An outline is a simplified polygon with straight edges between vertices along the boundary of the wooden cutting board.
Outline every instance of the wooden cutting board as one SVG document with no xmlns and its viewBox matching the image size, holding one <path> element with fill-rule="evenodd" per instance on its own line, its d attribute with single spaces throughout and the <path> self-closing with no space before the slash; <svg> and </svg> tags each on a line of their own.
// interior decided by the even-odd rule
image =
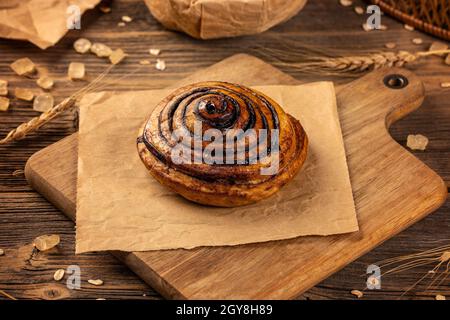
<svg viewBox="0 0 450 320">
<path fill-rule="evenodd" d="M 338 109 L 343 133 L 348 163 L 360 228 L 359 232 L 348 234 L 323 237 L 317 236 L 301 237 L 296 239 L 230 247 L 206 247 L 189 250 L 177 250 L 125 253 L 112 252 L 152 287 L 168 298 L 207 299 L 287 299 L 295 297 L 373 248 L 424 217 L 444 203 L 448 191 L 440 177 L 391 138 L 387 130 L 390 124 L 419 107 L 424 99 L 424 87 L 416 75 L 404 69 L 387 69 L 374 72 L 337 89 Z M 75 221 L 77 161 L 77 135 L 75 134 L 40 151 L 31 157 L 26 166 L 26 177 L 33 187 L 68 216 Z M 298 84 L 298 81 L 256 58 L 240 54 L 227 59 L 178 82 L 175 87 L 198 81 L 215 80 L 235 82 L 247 85 Z M 391 81 L 387 81 L 389 75 L 395 75 Z"/>
</svg>

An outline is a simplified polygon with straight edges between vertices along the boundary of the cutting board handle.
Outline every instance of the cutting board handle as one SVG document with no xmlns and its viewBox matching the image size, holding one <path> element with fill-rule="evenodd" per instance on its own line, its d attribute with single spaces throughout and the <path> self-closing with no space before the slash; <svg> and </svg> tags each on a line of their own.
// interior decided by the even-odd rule
<svg viewBox="0 0 450 320">
<path fill-rule="evenodd" d="M 402 68 L 385 68 L 373 72 L 363 77 L 344 86 L 337 90 L 337 100 L 339 106 L 346 106 L 345 110 L 340 110 L 341 119 L 350 118 L 357 121 L 361 120 L 361 125 L 376 124 L 385 126 L 387 129 L 393 123 L 419 107 L 423 102 L 425 95 L 425 90 L 422 81 L 414 73 Z M 362 114 L 356 117 L 347 117 L 346 112 L 357 112 Z M 353 122 L 351 127 L 355 128 Z"/>
</svg>

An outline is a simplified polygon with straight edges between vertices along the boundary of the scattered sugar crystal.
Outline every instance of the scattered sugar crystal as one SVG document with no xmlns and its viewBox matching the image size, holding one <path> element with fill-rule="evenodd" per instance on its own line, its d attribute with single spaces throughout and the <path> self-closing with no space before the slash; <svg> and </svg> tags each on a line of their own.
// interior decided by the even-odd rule
<svg viewBox="0 0 450 320">
<path fill-rule="evenodd" d="M 13 62 L 10 66 L 13 71 L 17 74 L 21 76 L 25 75 L 29 75 L 35 72 L 36 71 L 36 67 L 34 63 L 28 58 L 22 58 Z"/>
<path fill-rule="evenodd" d="M 75 80 L 83 79 L 85 75 L 85 65 L 82 63 L 75 62 L 71 62 L 68 69 L 68 75 L 70 79 Z"/>
<path fill-rule="evenodd" d="M 406 24 L 405 23 L 404 28 L 409 31 L 414 31 L 414 27 L 410 25 Z"/>
<path fill-rule="evenodd" d="M 123 22 L 119 22 L 117 23 L 118 27 L 124 27 L 127 25 Z"/>
<path fill-rule="evenodd" d="M 37 85 L 43 89 L 48 90 L 52 88 L 54 84 L 54 82 L 52 79 L 45 76 L 44 76 L 36 80 Z"/>
<path fill-rule="evenodd" d="M 9 107 L 9 99 L 5 97 L 0 97 L 0 111 L 7 111 Z"/>
<path fill-rule="evenodd" d="M 34 247 L 40 251 L 46 251 L 51 249 L 58 245 L 60 242 L 60 235 L 56 235 L 52 234 L 54 235 L 44 235 L 36 237 L 33 242 Z"/>
<path fill-rule="evenodd" d="M 121 18 L 123 22 L 127 22 L 128 23 L 132 21 L 133 19 L 129 16 L 122 16 L 122 18 Z"/>
<path fill-rule="evenodd" d="M 419 45 L 423 43 L 423 40 L 420 38 L 413 38 L 412 41 L 413 44 Z"/>
<path fill-rule="evenodd" d="M 114 50 L 109 57 L 110 62 L 114 65 L 115 65 L 121 62 L 127 55 L 123 50 L 119 48 L 119 49 Z"/>
<path fill-rule="evenodd" d="M 17 88 L 14 90 L 14 94 L 17 99 L 28 101 L 32 101 L 34 97 L 34 96 L 33 92 L 28 89 L 21 88 Z"/>
<path fill-rule="evenodd" d="M 155 67 L 157 70 L 164 71 L 166 69 L 166 65 L 164 60 L 158 59 L 157 59 Z"/>
<path fill-rule="evenodd" d="M 49 109 L 53 108 L 54 103 L 54 99 L 52 95 L 48 93 L 44 93 L 44 94 L 37 95 L 33 103 L 33 108 L 35 111 L 44 112 L 48 111 Z"/>
<path fill-rule="evenodd" d="M 408 135 L 407 140 L 407 147 L 408 147 L 412 150 L 421 150 L 421 151 L 425 150 L 427 146 L 429 141 L 428 138 L 420 134 L 416 134 L 418 135 Z"/>
<path fill-rule="evenodd" d="M 389 49 L 393 49 L 397 47 L 397 44 L 394 42 L 389 42 L 385 44 L 385 47 Z"/>
<path fill-rule="evenodd" d="M 92 44 L 91 43 L 88 39 L 82 38 L 80 38 L 74 42 L 73 46 L 76 52 L 83 54 L 89 51 L 91 47 Z"/>
<path fill-rule="evenodd" d="M 108 57 L 111 55 L 112 51 L 109 47 L 101 43 L 93 43 L 90 49 L 92 53 L 96 54 L 99 57 Z"/>
<path fill-rule="evenodd" d="M 160 49 L 152 48 L 150 50 L 149 48 L 149 53 L 154 56 L 158 56 L 159 55 L 161 51 Z"/>
<path fill-rule="evenodd" d="M 0 80 L 0 96 L 4 96 L 8 94 L 8 82 L 5 80 Z"/>
</svg>

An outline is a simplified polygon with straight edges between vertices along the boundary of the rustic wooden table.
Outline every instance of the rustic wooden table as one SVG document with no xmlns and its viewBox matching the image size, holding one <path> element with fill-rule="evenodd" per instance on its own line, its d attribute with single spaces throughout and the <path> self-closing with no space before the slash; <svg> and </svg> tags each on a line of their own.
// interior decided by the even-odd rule
<svg viewBox="0 0 450 320">
<path fill-rule="evenodd" d="M 126 61 L 111 72 L 113 77 L 131 70 L 142 59 L 149 59 L 148 49 L 152 47 L 160 48 L 168 69 L 162 72 L 146 67 L 123 81 L 111 83 L 108 89 L 131 90 L 162 88 L 178 79 L 236 53 L 244 52 L 259 56 L 300 80 L 309 81 L 328 79 L 340 83 L 347 82 L 348 78 L 304 74 L 296 69 L 280 63 L 275 57 L 264 54 L 266 48 L 286 48 L 286 54 L 294 53 L 305 47 L 318 47 L 338 49 L 351 56 L 360 50 L 383 50 L 386 42 L 396 42 L 399 49 L 414 51 L 427 49 L 434 38 L 418 32 L 406 31 L 402 24 L 388 17 L 383 17 L 382 22 L 388 26 L 388 31 L 366 32 L 360 27 L 365 18 L 339 5 L 337 0 L 310 1 L 304 10 L 291 20 L 262 34 L 232 39 L 201 41 L 165 29 L 150 15 L 142 0 L 115 0 L 110 14 L 104 14 L 95 8 L 82 17 L 82 30 L 69 32 L 56 46 L 43 51 L 26 42 L 0 40 L 0 78 L 8 80 L 10 88 L 21 87 L 35 88 L 34 81 L 15 76 L 8 65 L 16 59 L 27 56 L 40 66 L 46 67 L 54 78 L 64 79 L 69 61 L 83 61 L 90 75 L 95 76 L 106 68 L 107 62 L 92 55 L 79 56 L 72 48 L 72 43 L 81 36 L 107 44 L 114 48 L 121 47 L 130 54 Z M 15 170 L 23 169 L 28 158 L 37 151 L 76 131 L 76 115 L 70 112 L 41 129 L 39 133 L 19 142 L 0 146 L 0 247 L 6 254 L 0 257 L 0 289 L 19 299 L 100 299 L 161 299 L 158 294 L 108 253 L 74 255 L 75 232 L 73 223 L 43 198 L 29 187 L 24 177 L 11 175 Z M 394 125 L 389 132 L 403 146 L 409 133 L 422 133 L 430 139 L 427 151 L 413 153 L 441 175 L 450 187 L 450 90 L 440 88 L 440 82 L 450 81 L 450 70 L 438 57 L 432 57 L 412 68 L 421 78 L 426 86 L 427 98 L 420 109 Z M 450 236 L 450 199 L 442 208 L 364 256 L 302 295 L 298 299 L 355 299 L 349 291 L 364 288 L 366 267 L 376 261 L 434 248 L 448 243 Z M 437 293 L 450 295 L 450 279 L 445 280 L 438 288 L 428 288 L 429 281 L 423 281 L 412 290 L 402 295 L 412 285 L 430 270 L 431 266 L 423 266 L 392 276 L 382 277 L 382 290 L 365 291 L 364 299 L 433 299 Z M 79 290 L 69 290 L 53 280 L 54 270 L 76 264 L 81 267 L 83 280 L 100 277 L 106 283 L 100 287 L 83 287 Z M 0 113 L 0 136 L 2 137 L 21 123 L 37 115 L 26 102 L 12 100 L 10 111 Z M 62 240 L 58 250 L 47 255 L 32 255 L 32 240 L 41 234 L 59 234 Z M 86 82 L 72 82 L 60 79 L 52 91 L 57 102 L 83 86 Z M 125 27 L 116 26 L 123 14 L 135 19 Z M 414 45 L 411 40 L 417 37 L 424 39 L 423 45 Z"/>
</svg>

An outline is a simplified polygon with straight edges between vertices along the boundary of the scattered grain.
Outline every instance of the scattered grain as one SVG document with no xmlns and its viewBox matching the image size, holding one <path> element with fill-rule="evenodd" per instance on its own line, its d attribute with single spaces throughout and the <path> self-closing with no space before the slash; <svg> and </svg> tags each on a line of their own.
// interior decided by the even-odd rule
<svg viewBox="0 0 450 320">
<path fill-rule="evenodd" d="M 443 82 L 440 84 L 442 88 L 450 88 L 450 82 Z"/>
<path fill-rule="evenodd" d="M 439 294 L 435 296 L 435 300 L 446 300 L 446 297 L 442 295 Z"/>
<path fill-rule="evenodd" d="M 368 278 L 367 282 L 374 287 L 378 286 L 380 284 L 380 280 L 376 277 L 374 276 L 372 276 Z"/>
<path fill-rule="evenodd" d="M 373 29 L 369 24 L 365 23 L 363 23 L 362 26 L 363 30 L 367 32 L 370 31 L 374 30 Z"/>
<path fill-rule="evenodd" d="M 1 97 L 0 95 L 0 111 L 7 111 L 9 107 L 9 99 L 5 97 Z"/>
<path fill-rule="evenodd" d="M 423 44 L 423 40 L 420 38 L 414 38 L 410 41 L 412 41 L 412 43 L 418 45 Z"/>
<path fill-rule="evenodd" d="M 84 78 L 85 76 L 85 65 L 82 63 L 75 62 L 71 62 L 68 69 L 68 75 L 71 80 L 79 80 Z"/>
<path fill-rule="evenodd" d="M 34 94 L 31 90 L 22 88 L 17 88 L 14 90 L 14 94 L 16 98 L 21 100 L 28 101 L 32 101 L 34 97 Z"/>
<path fill-rule="evenodd" d="M 88 282 L 89 283 L 96 286 L 100 286 L 103 285 L 103 281 L 100 279 L 89 279 Z"/>
<path fill-rule="evenodd" d="M 420 134 L 414 135 L 409 134 L 407 138 L 407 147 L 408 147 L 412 150 L 421 150 L 421 151 L 425 150 L 427 146 L 429 141 L 428 138 Z"/>
<path fill-rule="evenodd" d="M 359 299 L 363 297 L 363 293 L 361 291 L 357 290 L 353 290 L 352 289 L 351 294 L 355 296 Z"/>
<path fill-rule="evenodd" d="M 52 95 L 48 93 L 44 93 L 36 96 L 33 103 L 33 110 L 41 112 L 45 112 L 53 108 L 54 103 L 54 99 Z"/>
<path fill-rule="evenodd" d="M 359 15 L 363 15 L 365 12 L 364 8 L 360 6 L 355 6 L 354 9 L 355 13 Z"/>
<path fill-rule="evenodd" d="M 114 50 L 110 56 L 109 57 L 110 62 L 114 65 L 115 65 L 121 62 L 127 55 L 123 50 L 119 48 L 119 49 Z"/>
<path fill-rule="evenodd" d="M 8 81 L 4 80 L 0 80 L 0 96 L 4 96 L 8 94 Z"/>
<path fill-rule="evenodd" d="M 397 46 L 397 44 L 393 42 L 389 42 L 385 44 L 385 47 L 389 49 L 395 49 Z"/>
<path fill-rule="evenodd" d="M 0 256 L 3 256 L 5 254 L 4 250 L 0 248 Z"/>
<path fill-rule="evenodd" d="M 108 57 L 112 52 L 111 48 L 101 43 L 93 43 L 90 49 L 91 52 L 95 54 L 99 57 Z"/>
<path fill-rule="evenodd" d="M 88 39 L 82 38 L 80 38 L 74 42 L 73 46 L 76 52 L 83 54 L 87 52 L 91 49 L 92 44 L 91 43 Z"/>
<path fill-rule="evenodd" d="M 128 23 L 133 21 L 133 19 L 129 16 L 122 16 L 121 18 L 123 22 L 124 22 Z"/>
<path fill-rule="evenodd" d="M 37 85 L 43 89 L 48 90 L 52 88 L 54 84 L 54 81 L 50 78 L 46 76 L 44 76 L 36 80 Z"/>
<path fill-rule="evenodd" d="M 352 5 L 353 3 L 353 1 L 351 0 L 341 0 L 339 1 L 342 6 L 347 7 Z"/>
<path fill-rule="evenodd" d="M 98 298 L 95 300 L 107 300 L 104 298 Z"/>
<path fill-rule="evenodd" d="M 406 24 L 404 25 L 404 29 L 405 29 L 409 31 L 414 31 L 414 27 L 410 25 Z"/>
<path fill-rule="evenodd" d="M 150 48 L 149 51 L 150 54 L 154 56 L 158 56 L 160 54 L 161 50 L 156 48 Z"/>
<path fill-rule="evenodd" d="M 387 25 L 382 24 L 380 25 L 378 30 L 384 31 L 388 29 Z"/>
<path fill-rule="evenodd" d="M 20 177 L 24 176 L 24 170 L 20 169 L 13 171 L 12 176 L 16 177 Z"/>
<path fill-rule="evenodd" d="M 35 239 L 33 245 L 40 251 L 46 251 L 56 246 L 60 243 L 60 237 L 57 235 L 43 235 L 36 238 Z"/>
<path fill-rule="evenodd" d="M 140 59 L 139 64 L 144 65 L 149 65 L 150 63 L 150 61 L 148 60 L 141 60 Z"/>
<path fill-rule="evenodd" d="M 64 277 L 65 271 L 64 269 L 59 269 L 54 273 L 53 277 L 55 281 L 60 281 Z"/>
<path fill-rule="evenodd" d="M 164 60 L 158 59 L 157 59 L 155 67 L 157 70 L 164 71 L 166 69 L 166 65 Z"/>
<path fill-rule="evenodd" d="M 118 22 L 117 25 L 119 27 L 125 27 L 126 26 L 125 22 Z"/>
<path fill-rule="evenodd" d="M 110 13 L 111 11 L 111 7 L 104 5 L 100 5 L 102 6 L 99 6 L 100 11 L 104 13 Z"/>
</svg>

